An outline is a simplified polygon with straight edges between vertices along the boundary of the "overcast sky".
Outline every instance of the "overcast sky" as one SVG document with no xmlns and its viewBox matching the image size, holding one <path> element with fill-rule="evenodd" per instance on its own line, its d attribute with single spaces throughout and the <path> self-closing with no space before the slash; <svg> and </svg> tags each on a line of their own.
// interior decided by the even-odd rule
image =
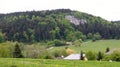
<svg viewBox="0 0 120 67">
<path fill-rule="evenodd" d="M 106 19 L 110 21 L 113 20 L 120 20 L 120 0 L 0 0 L 0 13 L 8 13 L 15 12 L 24 11 L 28 11 L 37 10 L 35 11 L 42 10 L 47 10 L 63 8 L 68 8 L 72 10 L 75 10 L 88 13 L 96 16 L 99 16 Z"/>
</svg>

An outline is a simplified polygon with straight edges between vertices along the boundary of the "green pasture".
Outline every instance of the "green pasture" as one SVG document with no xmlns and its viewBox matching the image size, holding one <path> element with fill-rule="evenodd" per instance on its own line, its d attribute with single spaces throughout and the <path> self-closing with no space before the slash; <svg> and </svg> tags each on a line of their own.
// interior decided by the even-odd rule
<svg viewBox="0 0 120 67">
<path fill-rule="evenodd" d="M 73 60 L 54 60 L 40 59 L 21 59 L 7 58 L 0 58 L 0 67 L 119 67 L 120 65 L 120 63 L 119 62 L 115 62 L 101 61 L 102 62 L 98 61 L 87 61 Z"/>
<path fill-rule="evenodd" d="M 110 49 L 110 50 L 118 48 L 120 48 L 120 40 L 99 40 L 94 42 L 90 41 L 83 42 L 81 46 L 79 47 L 80 46 L 71 45 L 66 47 L 68 47 L 74 50 L 75 50 L 78 54 L 81 50 L 85 52 L 90 51 L 96 52 L 100 51 L 105 52 L 106 48 L 109 47 Z M 63 49 L 67 46 L 63 46 L 61 47 L 55 47 L 52 49 L 50 50 L 54 50 Z"/>
</svg>

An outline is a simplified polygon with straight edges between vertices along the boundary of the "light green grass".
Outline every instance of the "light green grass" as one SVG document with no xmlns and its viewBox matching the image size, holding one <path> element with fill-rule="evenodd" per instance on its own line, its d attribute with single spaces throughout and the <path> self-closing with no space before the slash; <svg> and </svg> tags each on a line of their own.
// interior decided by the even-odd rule
<svg viewBox="0 0 120 67">
<path fill-rule="evenodd" d="M 120 67 L 120 63 L 119 62 L 115 62 L 101 61 L 102 62 L 98 61 L 87 61 L 73 60 L 47 60 L 43 59 L 45 60 L 41 59 L 20 59 L 6 58 L 0 58 L 0 67 L 12 67 L 10 66 L 14 65 L 18 67 Z"/>
<path fill-rule="evenodd" d="M 99 40 L 95 42 L 90 41 L 84 42 L 83 43 L 80 47 L 78 46 L 76 47 L 75 45 L 67 46 L 70 48 L 74 50 L 75 50 L 78 54 L 81 50 L 85 52 L 90 51 L 98 52 L 99 51 L 105 52 L 106 48 L 109 47 L 110 49 L 111 50 L 115 48 L 120 48 L 120 40 Z M 63 49 L 66 47 L 64 46 L 60 47 L 55 47 L 51 50 Z"/>
</svg>

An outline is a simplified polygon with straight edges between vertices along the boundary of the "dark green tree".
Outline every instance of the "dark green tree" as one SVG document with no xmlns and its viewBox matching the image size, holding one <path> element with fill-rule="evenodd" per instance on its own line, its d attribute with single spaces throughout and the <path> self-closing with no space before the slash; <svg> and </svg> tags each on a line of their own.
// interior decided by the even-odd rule
<svg viewBox="0 0 120 67">
<path fill-rule="evenodd" d="M 87 36 L 88 39 L 92 39 L 93 37 L 92 33 L 88 33 Z"/>
<path fill-rule="evenodd" d="M 98 54 L 97 59 L 99 62 L 102 58 L 103 60 L 103 56 L 101 52 L 99 50 Z"/>
<path fill-rule="evenodd" d="M 101 38 L 101 36 L 98 32 L 94 34 L 93 37 L 92 41 L 100 40 Z"/>
<path fill-rule="evenodd" d="M 106 53 L 110 51 L 110 48 L 108 46 L 106 49 Z"/>
<path fill-rule="evenodd" d="M 23 58 L 24 57 L 21 52 L 21 49 L 20 49 L 18 44 L 16 44 L 15 47 L 13 54 L 13 58 Z"/>
<path fill-rule="evenodd" d="M 83 53 L 83 51 L 81 51 L 80 56 L 80 60 L 84 60 Z"/>
<path fill-rule="evenodd" d="M 5 40 L 4 36 L 2 32 L 0 32 L 0 43 L 4 42 Z"/>
</svg>

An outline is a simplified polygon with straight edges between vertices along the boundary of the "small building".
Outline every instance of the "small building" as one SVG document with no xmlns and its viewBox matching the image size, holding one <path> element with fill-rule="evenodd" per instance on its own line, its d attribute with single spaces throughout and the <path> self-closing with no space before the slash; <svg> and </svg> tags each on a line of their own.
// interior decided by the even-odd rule
<svg viewBox="0 0 120 67">
<path fill-rule="evenodd" d="M 68 56 L 63 59 L 74 60 L 80 60 L 80 54 L 72 54 Z"/>
</svg>

